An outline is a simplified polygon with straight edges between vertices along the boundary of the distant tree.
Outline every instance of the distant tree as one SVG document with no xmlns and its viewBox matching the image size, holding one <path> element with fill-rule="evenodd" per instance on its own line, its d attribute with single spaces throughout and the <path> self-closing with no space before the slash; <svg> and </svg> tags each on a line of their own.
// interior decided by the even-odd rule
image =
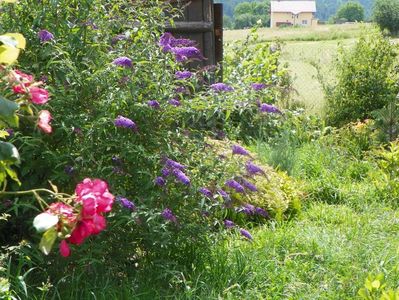
<svg viewBox="0 0 399 300">
<path fill-rule="evenodd" d="M 364 8 L 360 3 L 351 1 L 340 6 L 340 7 L 336 15 L 336 19 L 345 19 L 350 22 L 361 21 L 365 20 L 364 19 Z"/>
<path fill-rule="evenodd" d="M 375 4 L 373 13 L 374 21 L 382 28 L 380 29 L 388 30 L 391 34 L 395 35 L 399 34 L 399 0 L 377 0 Z"/>
<path fill-rule="evenodd" d="M 223 27 L 228 29 L 232 29 L 233 27 L 233 21 L 231 17 L 227 15 L 224 15 L 223 18 Z"/>
<path fill-rule="evenodd" d="M 238 29 L 242 28 L 251 27 L 255 25 L 259 19 L 261 20 L 263 25 L 267 26 L 270 22 L 269 7 L 270 6 L 269 1 L 264 1 L 262 2 L 243 2 L 237 5 L 234 10 L 234 28 Z"/>
</svg>

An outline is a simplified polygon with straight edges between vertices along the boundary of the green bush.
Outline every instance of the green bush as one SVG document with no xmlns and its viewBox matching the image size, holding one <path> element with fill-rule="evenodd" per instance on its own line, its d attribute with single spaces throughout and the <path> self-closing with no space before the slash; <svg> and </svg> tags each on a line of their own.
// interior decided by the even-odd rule
<svg viewBox="0 0 399 300">
<path fill-rule="evenodd" d="M 350 1 L 346 3 L 342 5 L 341 5 L 337 12 L 336 17 L 338 19 L 345 19 L 350 22 L 355 22 L 355 21 L 359 22 L 364 20 L 364 7 L 359 3 Z"/>
<path fill-rule="evenodd" d="M 373 17 L 375 22 L 380 26 L 382 30 L 388 30 L 391 34 L 395 35 L 399 33 L 399 0 L 377 0 L 374 5 Z"/>
<path fill-rule="evenodd" d="M 328 124 L 341 126 L 352 121 L 363 120 L 370 117 L 373 111 L 381 108 L 394 99 L 397 93 L 398 72 L 397 65 L 398 46 L 392 42 L 379 31 L 373 31 L 367 34 L 364 32 L 353 48 L 347 49 L 341 47 L 335 64 L 336 79 L 334 83 L 324 85 L 327 103 L 326 117 Z"/>
</svg>

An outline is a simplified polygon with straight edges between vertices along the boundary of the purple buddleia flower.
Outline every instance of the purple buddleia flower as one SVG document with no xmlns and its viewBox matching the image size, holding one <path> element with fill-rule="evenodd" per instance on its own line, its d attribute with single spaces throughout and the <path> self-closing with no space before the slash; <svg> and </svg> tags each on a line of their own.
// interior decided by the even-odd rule
<svg viewBox="0 0 399 300">
<path fill-rule="evenodd" d="M 203 60 L 205 59 L 202 55 L 199 49 L 191 46 L 192 47 L 172 47 L 170 51 L 175 55 L 175 58 L 177 62 L 185 62 L 195 60 Z"/>
<path fill-rule="evenodd" d="M 209 198 L 212 198 L 213 196 L 212 192 L 208 189 L 204 187 L 201 187 L 199 190 L 199 192 L 203 194 L 205 196 Z"/>
<path fill-rule="evenodd" d="M 257 174 L 259 173 L 264 174 L 264 171 L 258 166 L 252 163 L 252 161 L 247 161 L 246 165 L 246 169 L 248 173 L 248 174 L 253 175 Z"/>
<path fill-rule="evenodd" d="M 171 170 L 167 168 L 163 168 L 161 171 L 162 176 L 166 177 L 170 175 L 171 174 Z"/>
<path fill-rule="evenodd" d="M 173 47 L 188 47 L 195 46 L 197 44 L 196 41 L 188 39 L 182 38 L 176 38 L 172 37 L 172 39 L 170 41 L 170 46 Z"/>
<path fill-rule="evenodd" d="M 46 30 L 41 30 L 38 32 L 38 36 L 39 38 L 41 43 L 42 43 L 53 40 L 54 39 L 54 35 L 53 34 Z"/>
<path fill-rule="evenodd" d="M 247 215 L 254 215 L 256 211 L 256 207 L 253 205 L 247 203 L 237 209 L 238 211 L 243 213 Z"/>
<path fill-rule="evenodd" d="M 257 191 L 257 187 L 252 183 L 242 178 L 241 178 L 240 182 L 244 187 L 253 192 L 256 192 Z"/>
<path fill-rule="evenodd" d="M 14 135 L 14 130 L 10 128 L 8 128 L 4 130 L 8 133 L 7 139 L 8 138 L 12 138 Z"/>
<path fill-rule="evenodd" d="M 175 74 L 176 79 L 181 80 L 187 79 L 191 77 L 192 76 L 192 72 L 188 71 L 177 71 Z"/>
<path fill-rule="evenodd" d="M 160 105 L 158 101 L 155 100 L 151 100 L 147 102 L 147 105 L 155 109 L 159 109 L 160 107 Z"/>
<path fill-rule="evenodd" d="M 185 185 L 190 185 L 190 179 L 187 177 L 185 173 L 178 169 L 174 169 L 173 171 L 173 175 L 177 178 L 176 179 Z"/>
<path fill-rule="evenodd" d="M 233 145 L 232 148 L 232 153 L 234 154 L 248 156 L 249 154 L 249 152 L 241 146 L 239 145 Z"/>
<path fill-rule="evenodd" d="M 115 36 L 111 39 L 111 44 L 113 45 L 117 44 L 117 42 L 124 40 L 128 39 L 127 38 L 125 34 L 119 34 Z"/>
<path fill-rule="evenodd" d="M 265 218 L 270 219 L 270 217 L 267 211 L 262 208 L 258 207 L 256 207 L 255 212 L 257 214 L 264 217 Z"/>
<path fill-rule="evenodd" d="M 260 112 L 265 113 L 281 113 L 281 111 L 276 107 L 272 105 L 264 103 L 262 103 L 259 108 L 260 110 Z"/>
<path fill-rule="evenodd" d="M 240 193 L 244 193 L 244 187 L 236 181 L 234 180 L 229 180 L 225 182 L 225 185 L 233 189 L 237 192 Z"/>
<path fill-rule="evenodd" d="M 171 33 L 167 32 L 165 32 L 160 38 L 158 44 L 161 48 L 163 52 L 167 52 L 171 50 L 171 48 L 172 48 L 170 44 L 172 39 L 174 39 Z"/>
<path fill-rule="evenodd" d="M 166 183 L 165 179 L 162 177 L 157 177 L 154 181 L 155 184 L 159 186 L 164 186 Z"/>
<path fill-rule="evenodd" d="M 130 129 L 134 131 L 137 131 L 137 127 L 135 123 L 131 119 L 124 117 L 120 115 L 114 120 L 114 125 L 117 127 L 121 127 Z"/>
<path fill-rule="evenodd" d="M 172 99 L 168 101 L 169 104 L 177 107 L 181 105 L 180 101 L 176 99 Z"/>
<path fill-rule="evenodd" d="M 175 92 L 178 94 L 182 94 L 182 93 L 186 94 L 187 92 L 187 91 L 186 87 L 180 86 L 175 88 Z"/>
<path fill-rule="evenodd" d="M 116 166 L 112 168 L 112 172 L 115 174 L 120 175 L 126 174 L 125 173 L 122 167 L 118 166 Z"/>
<path fill-rule="evenodd" d="M 126 57 L 123 56 L 123 57 L 116 58 L 112 63 L 117 66 L 119 66 L 127 68 L 131 68 L 132 66 L 132 60 L 130 58 Z"/>
<path fill-rule="evenodd" d="M 244 229 L 240 229 L 240 234 L 249 240 L 252 240 L 253 238 L 251 234 L 246 230 Z"/>
<path fill-rule="evenodd" d="M 127 209 L 131 210 L 132 211 L 136 210 L 136 207 L 134 203 L 128 199 L 121 196 L 117 196 L 116 199 L 120 204 L 122 206 Z"/>
<path fill-rule="evenodd" d="M 213 84 L 209 87 L 215 92 L 229 92 L 234 90 L 234 88 L 226 84 L 222 83 L 216 83 L 214 84 Z"/>
<path fill-rule="evenodd" d="M 229 194 L 222 189 L 219 189 L 218 192 L 221 197 L 226 200 L 229 200 L 230 198 Z"/>
<path fill-rule="evenodd" d="M 235 227 L 235 223 L 233 221 L 229 220 L 225 219 L 227 220 L 224 220 L 224 223 L 225 227 L 229 229 Z"/>
<path fill-rule="evenodd" d="M 163 218 L 174 223 L 177 223 L 177 219 L 176 217 L 171 210 L 172 209 L 166 208 L 162 211 L 161 215 Z"/>
<path fill-rule="evenodd" d="M 123 163 L 122 159 L 119 157 L 114 155 L 111 159 L 114 164 L 118 165 L 122 165 Z"/>
<path fill-rule="evenodd" d="M 256 91 L 258 91 L 262 90 L 266 88 L 266 84 L 260 83 L 252 83 L 251 86 L 252 89 Z"/>
<path fill-rule="evenodd" d="M 72 176 L 75 171 L 74 167 L 69 165 L 67 165 L 66 167 L 65 165 L 64 171 L 67 175 Z"/>
<path fill-rule="evenodd" d="M 183 170 L 187 167 L 171 159 L 167 159 L 165 163 L 166 166 L 170 168 L 175 169 Z"/>
</svg>

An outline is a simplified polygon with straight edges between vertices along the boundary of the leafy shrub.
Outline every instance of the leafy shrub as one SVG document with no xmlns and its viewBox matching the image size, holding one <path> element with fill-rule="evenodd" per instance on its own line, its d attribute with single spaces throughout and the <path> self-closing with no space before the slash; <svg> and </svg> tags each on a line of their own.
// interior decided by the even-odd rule
<svg viewBox="0 0 399 300">
<path fill-rule="evenodd" d="M 374 31 L 371 33 L 362 35 L 354 47 L 350 49 L 345 49 L 341 47 L 335 64 L 336 72 L 336 82 L 331 85 L 324 85 L 327 103 L 327 108 L 326 117 L 329 124 L 341 126 L 351 121 L 355 121 L 359 119 L 363 120 L 371 116 L 372 111 L 381 108 L 394 99 L 397 93 L 397 86 L 398 74 L 396 66 L 397 64 L 397 45 L 393 44 L 388 38 L 383 36 L 382 32 Z"/>
<path fill-rule="evenodd" d="M 355 22 L 355 21 L 359 22 L 364 20 L 364 7 L 359 3 L 350 1 L 346 3 L 341 5 L 336 14 L 336 18 L 341 19 L 345 19 L 350 22 Z"/>
</svg>

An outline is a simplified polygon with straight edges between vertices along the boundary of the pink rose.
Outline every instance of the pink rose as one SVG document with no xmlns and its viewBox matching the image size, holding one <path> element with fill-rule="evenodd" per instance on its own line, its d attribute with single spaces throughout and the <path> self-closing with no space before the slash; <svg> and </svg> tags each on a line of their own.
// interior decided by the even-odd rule
<svg viewBox="0 0 399 300">
<path fill-rule="evenodd" d="M 30 87 L 29 89 L 30 97 L 31 101 L 35 104 L 41 105 L 47 103 L 49 99 L 49 95 L 48 91 L 42 88 L 36 87 Z"/>
<path fill-rule="evenodd" d="M 49 111 L 47 110 L 43 110 L 39 112 L 39 116 L 37 125 L 43 132 L 49 134 L 52 132 L 52 128 L 50 124 L 49 124 L 52 118 L 52 117 Z"/>
<path fill-rule="evenodd" d="M 111 211 L 114 200 L 114 196 L 108 191 L 108 186 L 106 182 L 99 179 L 92 179 L 86 178 L 80 183 L 76 187 L 75 191 L 78 196 L 76 200 L 78 203 L 82 203 L 84 212 L 92 215 L 95 214 L 99 214 L 103 212 L 107 212 Z M 94 204 L 95 210 L 92 209 Z"/>
<path fill-rule="evenodd" d="M 26 74 L 18 70 L 15 70 L 15 71 L 11 73 L 10 79 L 10 83 L 15 84 L 16 84 L 13 88 L 13 92 L 17 94 L 21 94 L 26 93 L 27 89 L 34 81 L 34 77 L 31 75 Z"/>
</svg>

